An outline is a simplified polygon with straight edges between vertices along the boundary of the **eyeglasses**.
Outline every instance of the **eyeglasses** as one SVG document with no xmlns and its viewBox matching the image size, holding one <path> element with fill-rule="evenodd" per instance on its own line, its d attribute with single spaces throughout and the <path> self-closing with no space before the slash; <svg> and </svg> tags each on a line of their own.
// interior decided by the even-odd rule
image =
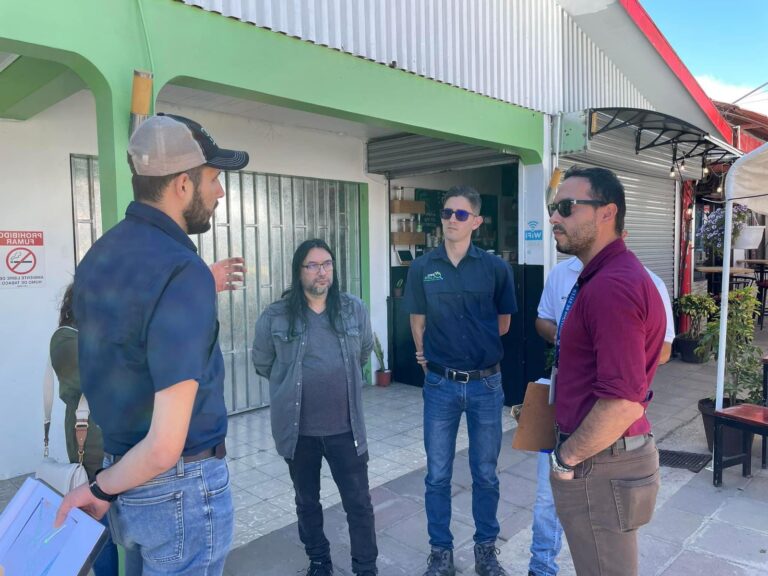
<svg viewBox="0 0 768 576">
<path fill-rule="evenodd" d="M 301 266 L 311 273 L 316 273 L 320 271 L 321 268 L 324 271 L 332 271 L 334 267 L 334 263 L 333 260 L 328 260 L 322 263 L 312 262 Z"/>
<path fill-rule="evenodd" d="M 462 222 L 467 221 L 470 216 L 475 216 L 476 215 L 465 210 L 460 209 L 456 210 L 445 208 L 440 210 L 440 215 L 441 219 L 445 220 L 449 220 L 454 214 L 457 221 Z"/>
<path fill-rule="evenodd" d="M 551 203 L 547 205 L 547 209 L 550 216 L 553 216 L 556 211 L 563 217 L 566 218 L 572 214 L 572 206 L 577 204 L 582 205 L 605 206 L 607 203 L 601 200 L 588 200 L 568 199 L 564 199 L 555 203 Z"/>
</svg>

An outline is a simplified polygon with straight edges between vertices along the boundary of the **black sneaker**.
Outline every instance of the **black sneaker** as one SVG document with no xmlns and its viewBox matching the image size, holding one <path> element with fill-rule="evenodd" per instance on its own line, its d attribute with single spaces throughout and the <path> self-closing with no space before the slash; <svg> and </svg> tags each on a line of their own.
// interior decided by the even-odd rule
<svg viewBox="0 0 768 576">
<path fill-rule="evenodd" d="M 436 548 L 432 548 L 428 561 L 428 567 L 423 576 L 454 576 L 456 575 L 453 559 L 453 551 L 449 549 Z"/>
<path fill-rule="evenodd" d="M 499 552 L 494 543 L 488 543 L 484 544 L 477 544 L 474 546 L 475 566 L 475 572 L 481 576 L 508 576 L 508 573 L 500 566 L 496 557 Z"/>
<path fill-rule="evenodd" d="M 333 576 L 333 566 L 331 560 L 312 560 L 308 568 L 305 576 Z"/>
</svg>

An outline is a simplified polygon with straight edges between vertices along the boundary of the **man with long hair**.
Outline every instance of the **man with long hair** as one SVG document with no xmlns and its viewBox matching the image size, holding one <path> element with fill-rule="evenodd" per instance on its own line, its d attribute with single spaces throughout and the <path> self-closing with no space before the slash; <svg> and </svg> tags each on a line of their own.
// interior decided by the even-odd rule
<svg viewBox="0 0 768 576">
<path fill-rule="evenodd" d="M 82 389 L 104 438 L 105 470 L 96 472 L 94 481 L 67 494 L 55 520 L 60 525 L 71 507 L 79 507 L 100 519 L 108 510 L 113 539 L 126 548 L 126 574 L 222 574 L 233 533 L 233 510 L 224 443 L 227 430 L 227 412 L 223 394 L 224 364 L 218 340 L 216 282 L 188 235 L 206 232 L 223 190 L 218 176 L 222 170 L 240 170 L 249 162 L 246 152 L 221 149 L 199 124 L 181 116 L 159 115 L 147 119 L 131 136 L 128 151 L 135 200 L 127 207 L 126 218 L 97 240 L 77 268 L 74 285 L 74 310 L 80 329 L 78 342 Z"/>
<path fill-rule="evenodd" d="M 359 576 L 377 575 L 376 560 L 378 554 L 367 470 L 368 454 L 362 403 L 363 367 L 369 360 L 373 344 L 369 315 L 362 301 L 353 295 L 340 291 L 334 255 L 327 243 L 320 239 L 310 239 L 299 245 L 293 256 L 291 285 L 282 298 L 269 306 L 257 320 L 252 353 L 252 359 L 257 373 L 269 379 L 272 431 L 278 453 L 286 459 L 294 488 L 299 534 L 310 561 L 306 576 L 330 576 L 333 572 L 329 543 L 323 531 L 323 513 L 320 501 L 320 475 L 322 459 L 326 459 L 339 490 L 349 527 L 353 572 Z"/>
</svg>

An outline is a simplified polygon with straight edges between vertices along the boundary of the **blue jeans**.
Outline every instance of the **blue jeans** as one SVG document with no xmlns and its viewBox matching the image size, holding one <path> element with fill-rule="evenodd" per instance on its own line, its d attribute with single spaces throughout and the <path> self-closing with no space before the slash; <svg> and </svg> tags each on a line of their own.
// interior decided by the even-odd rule
<svg viewBox="0 0 768 576">
<path fill-rule="evenodd" d="M 108 529 L 106 541 L 99 554 L 93 563 L 92 569 L 95 576 L 118 576 L 119 572 L 119 560 L 117 548 L 113 541 L 109 532 L 109 525 L 108 518 L 106 515 L 100 522 Z"/>
<path fill-rule="evenodd" d="M 537 463 L 537 491 L 533 511 L 532 542 L 530 550 L 531 558 L 528 570 L 537 576 L 555 576 L 558 572 L 559 567 L 555 559 L 561 551 L 563 530 L 556 512 L 550 481 L 550 458 L 548 452 L 539 452 Z"/>
<path fill-rule="evenodd" d="M 126 576 L 143 576 L 174 575 L 197 576 L 203 574 L 210 576 L 221 575 L 233 536 L 233 509 L 228 468 L 224 459 L 211 458 L 187 464 L 178 463 L 175 467 L 145 483 L 120 495 L 109 510 L 109 521 L 113 540 L 126 549 Z M 107 455 L 104 462 L 112 459 Z"/>
<path fill-rule="evenodd" d="M 456 437 L 462 413 L 466 413 L 469 441 L 469 461 L 472 478 L 472 510 L 475 526 L 474 542 L 483 544 L 495 542 L 499 532 L 499 524 L 496 516 L 499 497 L 499 484 L 496 468 L 501 445 L 502 428 L 501 419 L 504 397 L 500 373 L 464 384 L 444 378 L 434 372 L 427 372 L 423 389 L 424 407 L 424 439 L 427 456 L 426 494 L 425 498 L 430 546 L 438 548 L 453 549 L 453 537 L 450 530 L 451 508 L 451 482 L 456 444 Z"/>
</svg>

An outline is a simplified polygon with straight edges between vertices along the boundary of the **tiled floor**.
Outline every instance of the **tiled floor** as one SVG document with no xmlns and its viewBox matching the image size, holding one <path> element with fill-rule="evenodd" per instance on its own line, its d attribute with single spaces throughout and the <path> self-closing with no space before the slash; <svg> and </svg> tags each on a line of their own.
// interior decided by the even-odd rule
<svg viewBox="0 0 768 576">
<path fill-rule="evenodd" d="M 296 518 L 293 491 L 285 461 L 276 452 L 270 429 L 270 414 L 268 408 L 230 417 L 227 447 L 235 510 L 235 533 L 233 547 L 237 547 L 294 522 Z M 364 410 L 369 444 L 369 480 L 372 488 L 424 467 L 426 463 L 422 432 L 422 401 L 420 388 L 397 384 L 384 388 L 366 385 L 363 395 Z M 325 461 L 322 469 L 321 492 L 323 508 L 329 507 L 341 501 Z M 2 510 L 26 477 L 20 476 L 9 480 L 0 481 L 0 510 Z M 466 425 L 463 420 L 457 438 L 457 451 L 466 448 L 468 444 Z M 505 415 L 503 425 L 506 431 L 513 426 L 511 417 Z"/>
<path fill-rule="evenodd" d="M 662 468 L 662 485 L 653 522 L 640 532 L 641 575 L 671 576 L 709 574 L 755 576 L 768 573 L 768 476 L 754 459 L 752 479 L 742 479 L 737 468 L 726 469 L 723 488 L 713 489 L 711 469 L 694 474 L 684 470 Z M 427 552 L 426 519 L 423 506 L 423 479 L 425 459 L 422 441 L 422 406 L 421 389 L 397 384 L 387 388 L 365 387 L 364 403 L 371 455 L 369 471 L 376 516 L 381 576 L 414 576 L 422 573 Z M 235 542 L 227 564 L 227 574 L 241 576 L 253 574 L 283 576 L 301 571 L 307 564 L 296 533 L 293 495 L 285 462 L 275 453 L 267 409 L 232 417 L 227 441 L 236 511 Z M 693 366 L 675 360 L 659 369 L 654 385 L 655 397 L 648 411 L 659 445 L 664 448 L 703 452 L 707 451 L 696 407 L 696 400 L 714 392 L 714 363 Z M 502 497 L 499 508 L 501 561 L 511 574 L 525 573 L 529 556 L 531 512 L 535 489 L 535 456 L 510 449 L 510 433 L 505 436 L 499 462 Z M 462 425 L 458 436 L 453 499 L 457 565 L 460 574 L 473 574 L 471 500 L 471 484 L 465 451 L 467 444 L 466 426 Z M 327 469 L 323 470 L 322 488 L 327 533 L 332 545 L 339 575 L 348 576 L 349 550 L 346 522 L 337 491 Z M 23 477 L 0 482 L 0 510 L 22 482 Z M 563 576 L 574 574 L 566 545 L 560 557 Z M 758 344 L 767 349 L 768 332 L 758 334 Z M 505 410 L 503 426 L 508 431 L 514 427 Z"/>
<path fill-rule="evenodd" d="M 268 409 L 231 417 L 227 445 L 235 505 L 235 547 L 239 546 L 296 521 L 292 487 L 285 461 L 277 455 L 271 435 Z M 363 400 L 370 454 L 369 479 L 372 488 L 426 466 L 426 459 L 423 444 L 422 409 L 421 388 L 394 384 L 386 388 L 371 386 L 364 388 Z M 321 496 L 324 509 L 337 503 L 340 498 L 327 466 L 324 461 L 321 483 Z M 466 423 L 462 421 L 457 440 L 457 451 L 468 446 Z M 511 418 L 505 414 L 503 426 L 506 431 L 513 426 Z"/>
</svg>

